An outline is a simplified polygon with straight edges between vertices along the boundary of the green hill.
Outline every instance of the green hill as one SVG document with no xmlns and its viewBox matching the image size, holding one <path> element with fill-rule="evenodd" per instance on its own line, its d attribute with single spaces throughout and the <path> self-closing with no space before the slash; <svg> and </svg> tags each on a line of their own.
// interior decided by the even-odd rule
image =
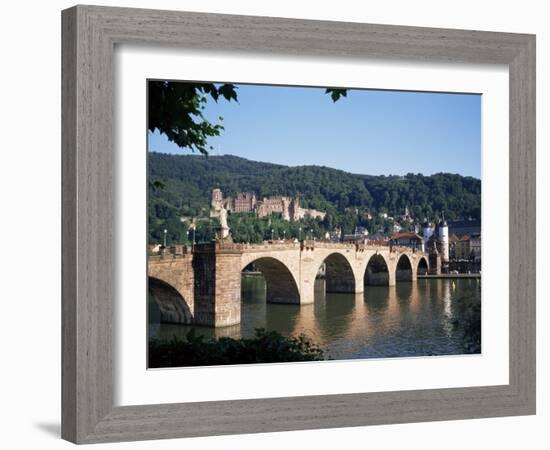
<svg viewBox="0 0 550 450">
<path fill-rule="evenodd" d="M 304 227 L 315 227 L 316 233 L 329 230 L 338 225 L 343 226 L 346 232 L 351 232 L 355 225 L 363 225 L 373 232 L 385 223 L 377 214 L 384 211 L 391 216 L 401 216 L 407 206 L 413 217 L 421 221 L 424 217 L 433 218 L 444 212 L 446 219 L 456 219 L 469 217 L 480 218 L 481 204 L 481 181 L 475 178 L 446 173 L 424 176 L 420 174 L 408 174 L 404 176 L 377 176 L 354 174 L 332 168 L 317 166 L 304 166 L 292 167 L 249 160 L 234 156 L 173 155 L 149 152 L 149 238 L 151 242 L 160 242 L 163 228 L 168 229 L 170 242 L 185 242 L 187 227 L 180 221 L 180 217 L 208 217 L 211 192 L 214 187 L 219 187 L 227 197 L 242 191 L 253 191 L 260 197 L 274 195 L 299 196 L 302 206 L 327 211 L 327 217 L 323 222 L 309 221 Z M 261 236 L 273 223 L 262 224 L 258 219 L 244 215 L 231 215 L 230 220 L 234 236 L 238 240 L 238 223 L 246 222 L 246 229 L 255 228 L 255 234 L 243 235 L 241 240 L 257 240 L 267 236 Z M 201 239 L 210 238 L 212 223 L 204 219 L 204 226 L 198 232 Z M 162 188 L 154 188 L 152 184 L 158 181 L 164 184 Z M 282 224 L 292 235 L 292 224 Z M 367 212 L 374 218 L 368 219 Z"/>
</svg>

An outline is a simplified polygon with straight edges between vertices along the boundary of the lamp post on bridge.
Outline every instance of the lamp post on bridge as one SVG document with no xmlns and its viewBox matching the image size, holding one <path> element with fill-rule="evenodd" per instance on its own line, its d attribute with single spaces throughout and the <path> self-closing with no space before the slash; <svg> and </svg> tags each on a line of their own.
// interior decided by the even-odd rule
<svg viewBox="0 0 550 450">
<path fill-rule="evenodd" d="M 274 239 L 274 231 L 275 230 L 271 229 L 271 239 L 272 243 Z"/>
<path fill-rule="evenodd" d="M 163 247 L 166 248 L 167 240 L 167 234 L 168 230 L 166 229 L 164 229 L 163 238 Z"/>
<path fill-rule="evenodd" d="M 299 227 L 299 241 L 301 241 L 301 237 L 302 227 Z"/>
</svg>

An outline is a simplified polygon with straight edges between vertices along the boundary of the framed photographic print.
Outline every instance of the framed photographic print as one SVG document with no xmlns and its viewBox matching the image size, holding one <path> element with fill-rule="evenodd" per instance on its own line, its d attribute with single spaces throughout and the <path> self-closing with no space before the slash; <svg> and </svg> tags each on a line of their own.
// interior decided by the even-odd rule
<svg viewBox="0 0 550 450">
<path fill-rule="evenodd" d="M 83 6 L 63 11 L 63 438 L 79 443 L 182 437 L 528 414 L 535 413 L 535 37 L 530 35 Z"/>
</svg>

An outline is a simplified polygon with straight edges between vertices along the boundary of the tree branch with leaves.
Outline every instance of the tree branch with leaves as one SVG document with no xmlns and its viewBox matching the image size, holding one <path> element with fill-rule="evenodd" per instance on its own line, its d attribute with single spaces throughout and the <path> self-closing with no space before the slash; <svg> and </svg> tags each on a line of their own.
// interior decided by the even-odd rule
<svg viewBox="0 0 550 450">
<path fill-rule="evenodd" d="M 223 117 L 218 117 L 218 122 L 213 122 L 206 118 L 204 111 L 209 97 L 217 102 L 221 98 L 230 101 L 238 102 L 237 95 L 237 87 L 232 84 L 224 84 L 218 85 L 211 83 L 185 83 L 165 81 L 150 81 L 148 87 L 148 128 L 152 133 L 156 130 L 165 135 L 167 139 L 182 148 L 188 148 L 206 155 L 213 148 L 207 144 L 210 137 L 219 136 L 224 128 L 222 124 Z"/>
</svg>

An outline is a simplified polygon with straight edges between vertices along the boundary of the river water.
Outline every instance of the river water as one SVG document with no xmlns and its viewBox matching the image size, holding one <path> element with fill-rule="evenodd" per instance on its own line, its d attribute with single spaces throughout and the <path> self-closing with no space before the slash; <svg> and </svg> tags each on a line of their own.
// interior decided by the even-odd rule
<svg viewBox="0 0 550 450">
<path fill-rule="evenodd" d="M 324 294 L 324 280 L 316 280 L 315 303 L 310 305 L 267 304 L 265 300 L 265 282 L 262 276 L 247 275 L 242 278 L 242 316 L 240 325 L 215 329 L 173 324 L 161 324 L 155 319 L 154 306 L 150 305 L 150 337 L 168 337 L 175 335 L 183 339 L 190 328 L 195 328 L 197 333 L 209 337 L 253 337 L 255 327 L 277 331 L 286 336 L 305 334 L 325 350 L 325 356 L 332 359 L 349 359 L 464 354 L 465 341 L 462 326 L 468 313 L 467 305 L 481 301 L 481 281 L 477 279 L 420 279 L 415 282 L 399 282 L 394 287 L 377 287 L 365 286 L 365 292 L 360 294 Z"/>
</svg>

